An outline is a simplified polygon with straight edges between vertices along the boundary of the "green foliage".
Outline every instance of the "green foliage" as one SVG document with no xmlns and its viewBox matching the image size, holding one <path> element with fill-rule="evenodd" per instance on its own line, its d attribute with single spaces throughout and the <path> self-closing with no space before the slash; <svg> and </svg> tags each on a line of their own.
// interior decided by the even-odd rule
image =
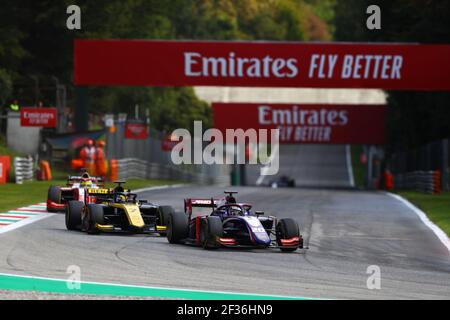
<svg viewBox="0 0 450 320">
<path fill-rule="evenodd" d="M 363 146 L 361 145 L 351 145 L 351 157 L 352 167 L 354 179 L 355 187 L 360 188 L 364 188 L 365 176 L 365 167 L 361 162 L 361 161 L 360 157 L 363 152 Z"/>
<path fill-rule="evenodd" d="M 450 12 L 450 2 L 446 1 L 430 0 L 426 2 L 415 0 L 382 1 L 360 0 L 337 1 L 334 20 L 335 28 L 334 39 L 341 41 L 411 42 L 430 43 L 450 43 L 450 29 L 448 25 L 448 12 Z M 450 112 L 448 106 L 450 92 L 389 91 L 388 96 L 389 107 L 387 120 L 388 138 L 387 152 L 391 152 L 418 146 L 433 140 L 450 137 Z M 381 30 L 368 30 L 366 26 L 366 8 L 373 3 L 379 5 L 381 10 Z"/>
<path fill-rule="evenodd" d="M 2 69 L 0 69 L 0 103 L 2 104 L 6 103 L 7 98 L 8 100 L 12 92 L 12 80 L 10 76 L 6 70 Z"/>
<path fill-rule="evenodd" d="M 73 38 L 120 39 L 183 39 L 206 40 L 287 40 L 292 41 L 315 40 L 329 40 L 332 34 L 327 24 L 332 18 L 334 0 L 245 0 L 95 0 L 63 1 L 3 0 L 0 15 L 0 68 L 5 69 L 19 87 L 26 82 L 29 87 L 33 86 L 31 75 L 47 79 L 54 86 L 51 76 L 55 76 L 63 83 L 68 84 L 72 82 L 73 50 Z M 169 130 L 178 127 L 191 127 L 193 120 L 202 120 L 209 126 L 211 122 L 211 112 L 209 107 L 197 98 L 191 88 L 166 88 L 94 87 L 89 90 L 91 112 L 126 112 L 132 110 L 135 103 L 149 110 L 153 127 L 162 130 Z M 66 28 L 66 7 L 75 3 L 81 7 L 81 30 L 71 31 Z M 8 97 L 7 82 L 4 71 L 0 71 L 0 97 Z M 54 101 L 54 91 L 41 92 L 43 100 Z M 18 93 L 21 99 L 28 93 Z M 29 98 L 34 102 L 34 96 Z"/>
</svg>

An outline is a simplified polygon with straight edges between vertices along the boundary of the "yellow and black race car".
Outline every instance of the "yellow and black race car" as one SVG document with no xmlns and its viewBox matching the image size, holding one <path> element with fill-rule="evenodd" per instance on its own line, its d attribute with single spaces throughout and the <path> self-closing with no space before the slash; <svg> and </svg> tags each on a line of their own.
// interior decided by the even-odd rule
<svg viewBox="0 0 450 320">
<path fill-rule="evenodd" d="M 119 231 L 123 232 L 142 233 L 157 233 L 162 236 L 166 236 L 166 223 L 170 214 L 174 212 L 172 206 L 162 206 L 150 203 L 146 200 L 137 200 L 137 194 L 130 192 L 122 187 L 123 181 L 117 181 L 118 186 L 112 189 L 96 189 L 90 190 L 95 203 L 84 203 L 80 201 L 69 201 L 66 210 L 65 220 L 67 230 L 78 230 L 85 231 L 89 234 L 95 234 L 101 232 L 115 232 Z"/>
</svg>

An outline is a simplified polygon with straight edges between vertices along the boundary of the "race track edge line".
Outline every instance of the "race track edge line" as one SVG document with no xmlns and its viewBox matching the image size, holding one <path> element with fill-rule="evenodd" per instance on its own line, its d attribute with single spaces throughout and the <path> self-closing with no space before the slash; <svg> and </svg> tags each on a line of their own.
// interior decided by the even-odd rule
<svg viewBox="0 0 450 320">
<path fill-rule="evenodd" d="M 17 222 L 12 223 L 6 226 L 0 228 L 0 234 L 8 232 L 24 226 L 38 221 L 49 217 L 54 215 L 56 214 L 49 213 L 48 214 L 44 214 L 26 218 Z"/>
<path fill-rule="evenodd" d="M 134 190 L 133 192 L 137 193 L 144 192 L 148 191 L 165 189 L 174 188 L 178 188 L 190 185 L 188 184 L 174 184 L 172 185 L 166 185 L 156 186 L 144 188 Z"/>
<path fill-rule="evenodd" d="M 396 194 L 386 192 L 386 194 L 400 201 L 417 214 L 423 223 L 433 231 L 433 232 L 448 250 L 450 253 L 450 240 L 446 233 L 430 220 L 424 212 L 410 202 L 404 198 Z"/>
</svg>

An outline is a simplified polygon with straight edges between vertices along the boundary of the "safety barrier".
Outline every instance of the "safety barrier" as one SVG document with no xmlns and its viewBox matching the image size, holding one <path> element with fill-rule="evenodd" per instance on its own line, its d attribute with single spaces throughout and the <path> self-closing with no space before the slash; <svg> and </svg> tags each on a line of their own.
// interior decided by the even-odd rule
<svg viewBox="0 0 450 320">
<path fill-rule="evenodd" d="M 15 173 L 16 181 L 17 184 L 22 184 L 24 181 L 29 180 L 33 180 L 34 174 L 34 163 L 33 159 L 30 155 L 29 157 L 15 157 L 14 160 Z"/>
<path fill-rule="evenodd" d="M 10 163 L 11 161 L 10 156 L 0 156 L 0 184 L 4 184 L 8 182 L 9 181 Z"/>
<path fill-rule="evenodd" d="M 39 170 L 37 174 L 37 179 L 40 180 L 48 180 L 46 181 L 52 180 L 52 173 L 49 161 L 43 160 L 42 159 L 39 163 Z"/>
<path fill-rule="evenodd" d="M 417 171 L 409 172 L 404 174 L 400 174 L 394 175 L 394 184 L 396 189 L 414 190 L 415 191 L 429 193 L 441 193 L 441 172 L 438 170 L 435 171 Z"/>
<path fill-rule="evenodd" d="M 167 134 L 151 130 L 149 136 L 145 139 L 132 139 L 124 138 L 125 134 L 125 121 L 117 118 L 114 122 L 114 130 L 106 133 L 106 142 L 105 153 L 107 159 L 118 159 L 117 169 L 110 167 L 115 165 L 109 160 L 109 167 L 108 177 L 112 180 L 116 177 L 122 179 L 129 179 L 136 177 L 151 179 L 174 179 L 193 182 L 202 184 L 213 183 L 221 185 L 229 185 L 230 179 L 231 165 L 213 165 L 201 164 L 193 165 L 189 164 L 177 165 L 173 164 L 171 157 L 171 152 L 163 147 L 163 141 L 167 138 Z"/>
<path fill-rule="evenodd" d="M 113 160 L 117 165 L 117 177 L 119 180 L 138 179 L 162 179 L 187 181 L 202 184 L 209 184 L 214 183 L 223 184 L 227 184 L 229 179 L 227 172 L 220 172 L 220 167 L 210 166 L 203 166 L 203 172 L 201 172 L 196 168 L 191 165 L 182 166 L 166 165 L 158 163 L 153 163 L 143 160 L 135 158 L 123 158 L 125 159 Z M 216 174 L 212 174 L 211 170 L 216 170 Z M 115 164 L 111 160 L 111 166 Z"/>
<path fill-rule="evenodd" d="M 109 169 L 109 175 L 110 181 L 114 181 L 118 180 L 119 174 L 118 170 L 119 166 L 118 161 L 116 160 L 110 160 Z"/>
</svg>

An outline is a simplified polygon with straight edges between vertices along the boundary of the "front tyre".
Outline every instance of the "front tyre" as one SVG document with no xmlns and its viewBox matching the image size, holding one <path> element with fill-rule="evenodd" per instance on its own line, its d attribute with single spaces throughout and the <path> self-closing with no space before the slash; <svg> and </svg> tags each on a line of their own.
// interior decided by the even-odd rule
<svg viewBox="0 0 450 320">
<path fill-rule="evenodd" d="M 79 229 L 80 226 L 82 221 L 82 212 L 84 204 L 80 201 L 69 201 L 66 207 L 65 217 L 65 221 L 67 230 L 75 230 Z"/>
<path fill-rule="evenodd" d="M 300 237 L 299 228 L 297 223 L 294 219 L 288 218 L 283 218 L 285 219 L 280 219 L 276 226 L 276 235 L 277 243 L 280 248 L 281 252 L 292 252 L 298 249 L 296 248 L 298 247 L 284 248 L 283 248 L 281 240 L 286 240 L 291 239 L 295 237 Z"/>
<path fill-rule="evenodd" d="M 166 234 L 168 241 L 172 244 L 181 243 L 182 240 L 188 238 L 188 218 L 186 214 L 181 212 L 173 212 L 169 214 L 167 224 L 167 234 Z"/>
<path fill-rule="evenodd" d="M 83 219 L 83 226 L 85 231 L 89 234 L 98 234 L 99 230 L 96 228 L 96 224 L 104 224 L 104 219 L 103 208 L 101 205 L 95 204 L 88 204 L 86 207 L 86 212 Z"/>
<path fill-rule="evenodd" d="M 200 234 L 200 243 L 204 249 L 216 249 L 220 247 L 217 237 L 218 238 L 223 236 L 223 225 L 222 221 L 219 217 L 213 216 L 209 216 L 202 220 Z"/>
</svg>

